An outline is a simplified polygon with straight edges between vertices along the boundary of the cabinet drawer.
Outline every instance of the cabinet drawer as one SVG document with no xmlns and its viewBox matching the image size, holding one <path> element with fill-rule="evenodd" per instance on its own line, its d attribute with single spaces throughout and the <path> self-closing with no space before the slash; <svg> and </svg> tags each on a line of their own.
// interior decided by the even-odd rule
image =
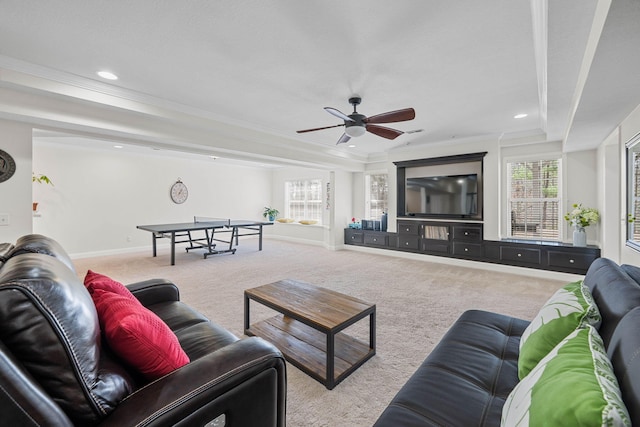
<svg viewBox="0 0 640 427">
<path fill-rule="evenodd" d="M 541 264 L 541 249 L 529 249 L 513 247 L 503 246 L 500 249 L 500 259 L 504 261 L 513 261 L 527 263 L 537 264 Z"/>
<path fill-rule="evenodd" d="M 363 235 L 364 237 L 363 232 L 357 232 L 349 230 L 348 229 L 345 233 L 345 243 L 350 244 L 348 243 L 355 244 L 361 244 L 364 242 Z"/>
<path fill-rule="evenodd" d="M 548 264 L 549 266 L 566 268 L 587 270 L 591 264 L 597 257 L 595 254 L 590 254 L 574 253 L 555 251 L 550 250 L 548 253 Z"/>
<path fill-rule="evenodd" d="M 420 240 L 418 236 L 412 236 L 404 235 L 400 234 L 398 237 L 398 248 L 401 249 L 415 249 L 415 250 L 419 249 L 419 242 Z"/>
<path fill-rule="evenodd" d="M 457 225 L 453 227 L 453 239 L 456 240 L 475 241 L 480 242 L 482 239 L 482 228 L 478 226 L 457 226 Z"/>
<path fill-rule="evenodd" d="M 387 244 L 387 237 L 386 235 L 367 233 L 364 236 L 364 242 L 366 245 L 379 246 L 386 246 Z"/>
<path fill-rule="evenodd" d="M 398 225 L 398 233 L 401 234 L 406 234 L 417 235 L 419 234 L 419 230 L 420 224 L 416 222 L 399 222 Z"/>
<path fill-rule="evenodd" d="M 478 257 L 482 256 L 482 246 L 481 244 L 462 242 L 453 242 L 453 255 L 469 256 Z"/>
<path fill-rule="evenodd" d="M 439 253 L 448 254 L 450 245 L 447 241 L 439 240 L 423 240 L 423 245 L 422 250 L 428 252 L 435 252 Z"/>
</svg>

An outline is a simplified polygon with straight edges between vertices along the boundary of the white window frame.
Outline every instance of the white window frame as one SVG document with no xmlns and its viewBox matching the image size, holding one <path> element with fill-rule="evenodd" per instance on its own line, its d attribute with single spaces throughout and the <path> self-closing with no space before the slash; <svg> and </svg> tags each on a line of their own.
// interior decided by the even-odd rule
<svg viewBox="0 0 640 427">
<path fill-rule="evenodd" d="M 365 195 L 364 218 L 379 220 L 382 214 L 382 212 L 378 215 L 374 215 L 372 211 L 371 176 L 379 176 L 381 175 L 386 176 L 387 192 L 387 198 L 385 201 L 386 209 L 384 209 L 384 213 L 388 213 L 389 199 L 389 175 L 387 171 L 379 171 L 377 172 L 366 173 L 364 178 L 365 191 Z"/>
<path fill-rule="evenodd" d="M 313 220 L 317 221 L 317 225 L 322 225 L 323 213 L 323 194 L 323 181 L 319 178 L 304 178 L 302 179 L 293 179 L 285 181 L 285 217 L 294 219 L 296 222 L 302 220 Z M 296 214 L 291 207 L 291 186 L 295 182 L 300 182 L 304 183 L 304 195 L 302 215 Z M 311 199 L 310 187 L 314 181 L 318 185 L 320 190 L 319 199 Z M 317 206 L 317 209 L 312 209 L 310 205 L 312 203 Z"/>
<path fill-rule="evenodd" d="M 527 240 L 533 240 L 562 241 L 564 234 L 564 199 L 563 194 L 562 171 L 564 158 L 561 153 L 548 153 L 543 155 L 514 156 L 503 158 L 504 182 L 504 202 L 503 206 L 504 212 L 503 230 L 502 235 L 510 239 Z M 538 198 L 522 199 L 522 201 L 528 201 L 532 202 L 539 201 L 555 201 L 558 207 L 557 212 L 557 222 L 558 224 L 557 237 L 551 238 L 535 235 L 527 235 L 527 230 L 524 231 L 524 235 L 514 235 L 512 231 L 511 204 L 512 200 L 510 164 L 524 162 L 548 161 L 549 160 L 554 160 L 558 162 L 557 191 L 557 196 L 553 198 Z"/>
</svg>

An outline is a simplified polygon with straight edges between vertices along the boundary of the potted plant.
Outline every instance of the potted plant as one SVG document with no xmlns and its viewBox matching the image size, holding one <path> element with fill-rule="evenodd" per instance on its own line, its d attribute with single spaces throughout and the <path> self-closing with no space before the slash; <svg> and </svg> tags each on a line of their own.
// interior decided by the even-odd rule
<svg viewBox="0 0 640 427">
<path fill-rule="evenodd" d="M 32 181 L 33 183 L 46 184 L 53 186 L 55 186 L 54 185 L 51 179 L 47 176 L 42 174 L 38 174 L 32 173 Z M 38 202 L 33 202 L 32 206 L 33 212 L 37 211 Z"/>
<path fill-rule="evenodd" d="M 263 216 L 264 218 L 268 218 L 269 221 L 273 222 L 276 218 L 278 216 L 279 212 L 277 209 L 269 207 L 265 207 L 263 212 Z"/>
<path fill-rule="evenodd" d="M 583 207 L 581 203 L 572 204 L 573 211 L 566 213 L 564 217 L 574 228 L 573 237 L 573 245 L 576 246 L 582 247 L 586 246 L 586 233 L 584 229 L 586 227 L 596 223 L 600 218 L 598 210 L 594 208 Z"/>
</svg>

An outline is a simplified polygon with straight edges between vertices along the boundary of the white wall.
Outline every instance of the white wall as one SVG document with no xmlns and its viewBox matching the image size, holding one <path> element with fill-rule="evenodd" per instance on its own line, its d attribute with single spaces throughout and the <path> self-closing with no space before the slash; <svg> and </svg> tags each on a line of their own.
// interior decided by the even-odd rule
<svg viewBox="0 0 640 427">
<path fill-rule="evenodd" d="M 597 150 L 584 150 L 565 154 L 563 164 L 563 177 L 565 209 L 564 212 L 568 212 L 574 203 L 581 203 L 586 207 L 596 208 L 599 206 L 597 189 L 598 177 L 597 171 L 598 167 Z M 587 237 L 588 244 L 594 244 L 599 245 L 601 223 L 596 224 L 598 225 L 586 227 Z M 571 242 L 573 230 L 565 224 L 565 241 Z"/>
<path fill-rule="evenodd" d="M 0 148 L 12 156 L 16 163 L 16 173 L 8 180 L 0 183 L 0 214 L 9 214 L 9 224 L 0 226 L 0 242 L 14 242 L 20 236 L 31 233 L 32 229 L 32 200 L 31 196 L 32 188 L 32 182 L 31 178 L 32 172 L 32 133 L 31 126 L 16 122 L 0 120 Z"/>
<path fill-rule="evenodd" d="M 136 229 L 136 225 L 189 221 L 196 215 L 262 220 L 263 206 L 271 204 L 271 173 L 265 169 L 226 164 L 203 156 L 180 157 L 154 154 L 151 149 L 149 154 L 132 152 L 122 149 L 79 148 L 57 143 L 34 142 L 33 167 L 35 172 L 45 174 L 51 178 L 55 186 L 34 185 L 34 199 L 39 202 L 39 217 L 33 218 L 33 232 L 47 235 L 59 241 L 69 253 L 75 255 L 105 253 L 135 248 L 150 248 L 151 236 L 149 232 Z M 189 199 L 180 205 L 171 202 L 169 195 L 169 188 L 179 177 L 189 188 Z"/>
</svg>

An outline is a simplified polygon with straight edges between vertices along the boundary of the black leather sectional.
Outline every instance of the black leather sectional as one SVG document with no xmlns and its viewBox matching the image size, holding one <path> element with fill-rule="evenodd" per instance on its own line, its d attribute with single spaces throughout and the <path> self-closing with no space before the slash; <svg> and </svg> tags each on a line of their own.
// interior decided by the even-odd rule
<svg viewBox="0 0 640 427">
<path fill-rule="evenodd" d="M 376 422 L 374 427 L 473 426 L 499 426 L 505 400 L 518 382 L 518 365 L 519 341 L 529 322 L 500 314 L 482 311 L 467 311 L 458 319 L 423 363 L 397 394 Z M 640 425 L 640 325 L 640 268 L 628 265 L 619 266 L 607 258 L 598 258 L 590 267 L 584 280 L 591 292 L 602 317 L 599 333 L 605 345 L 633 425 Z"/>
<path fill-rule="evenodd" d="M 259 338 L 240 339 L 180 301 L 178 288 L 167 280 L 153 279 L 127 286 L 132 293 L 173 331 L 190 360 L 188 364 L 154 381 L 145 380 L 123 364 L 101 340 L 96 311 L 88 292 L 74 270 L 73 263 L 58 243 L 44 236 L 30 235 L 21 237 L 15 244 L 0 244 L 0 424 L 10 426 L 174 426 L 206 426 L 280 427 L 285 425 L 286 389 L 286 367 L 284 357 L 274 346 Z"/>
</svg>

